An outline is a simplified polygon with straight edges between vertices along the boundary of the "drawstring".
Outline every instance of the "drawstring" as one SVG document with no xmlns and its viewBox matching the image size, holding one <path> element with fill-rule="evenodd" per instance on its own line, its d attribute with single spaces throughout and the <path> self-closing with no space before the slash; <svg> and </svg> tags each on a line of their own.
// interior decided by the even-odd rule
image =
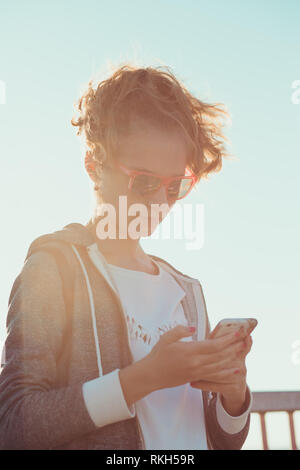
<svg viewBox="0 0 300 470">
<path fill-rule="evenodd" d="M 101 355 L 100 351 L 98 334 L 96 325 L 96 321 L 94 301 L 91 287 L 89 279 L 83 262 L 77 250 L 73 244 L 72 248 L 76 255 L 78 259 L 84 274 L 86 282 L 89 298 L 90 305 L 90 309 L 92 320 L 93 329 L 95 345 L 96 349 L 97 361 L 99 373 L 99 377 L 103 376 L 103 372 L 101 360 Z"/>
</svg>

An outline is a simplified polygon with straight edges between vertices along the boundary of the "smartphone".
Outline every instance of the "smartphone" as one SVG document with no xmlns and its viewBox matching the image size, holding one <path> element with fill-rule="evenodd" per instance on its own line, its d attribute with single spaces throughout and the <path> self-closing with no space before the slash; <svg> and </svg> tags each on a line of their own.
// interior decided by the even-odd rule
<svg viewBox="0 0 300 470">
<path fill-rule="evenodd" d="M 254 318 L 227 318 L 220 321 L 216 326 L 209 336 L 211 339 L 220 337 L 230 333 L 232 333 L 241 329 L 245 335 L 251 334 L 251 333 L 257 325 L 258 321 Z"/>
</svg>

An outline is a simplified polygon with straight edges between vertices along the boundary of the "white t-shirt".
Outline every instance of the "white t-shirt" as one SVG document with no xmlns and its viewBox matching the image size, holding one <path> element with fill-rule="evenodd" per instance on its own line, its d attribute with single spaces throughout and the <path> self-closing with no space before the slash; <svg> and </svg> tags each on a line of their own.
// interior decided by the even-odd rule
<svg viewBox="0 0 300 470">
<path fill-rule="evenodd" d="M 149 353 L 161 334 L 179 324 L 187 325 L 187 321 L 180 301 L 186 294 L 171 274 L 155 263 L 159 270 L 157 275 L 131 270 L 108 264 L 108 266 L 117 286 L 126 316 L 130 342 L 130 347 L 135 361 L 140 360 Z M 207 449 L 203 404 L 201 390 L 193 389 L 188 383 L 180 386 L 158 390 L 151 393 L 135 403 L 137 415 L 141 425 L 145 441 L 146 449 L 156 450 L 165 449 L 176 449 L 180 450 L 191 449 Z M 192 341 L 191 336 L 181 340 Z"/>
</svg>

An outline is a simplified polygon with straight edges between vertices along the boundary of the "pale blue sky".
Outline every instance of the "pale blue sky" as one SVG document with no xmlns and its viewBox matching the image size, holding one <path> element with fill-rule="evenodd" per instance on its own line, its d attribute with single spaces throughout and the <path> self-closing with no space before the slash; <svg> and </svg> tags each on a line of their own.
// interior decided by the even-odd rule
<svg viewBox="0 0 300 470">
<path fill-rule="evenodd" d="M 255 316 L 260 322 L 253 336 L 253 348 L 247 360 L 249 385 L 254 390 L 298 390 L 300 385 L 300 365 L 292 362 L 292 344 L 300 339 L 299 264 L 299 191 L 300 152 L 299 148 L 300 106 L 291 103 L 292 82 L 300 79 L 300 4 L 297 0 L 229 1 L 154 0 L 150 1 L 57 1 L 21 1 L 0 2 L 0 79 L 6 83 L 6 104 L 0 105 L 1 205 L 1 248 L 0 341 L 4 339 L 8 297 L 13 281 L 21 269 L 29 244 L 39 235 L 57 230 L 72 222 L 86 223 L 92 210 L 92 186 L 84 170 L 81 145 L 70 123 L 74 102 L 92 74 L 103 71 L 108 61 L 117 65 L 134 59 L 141 65 L 168 65 L 179 79 L 200 99 L 224 102 L 232 116 L 232 127 L 227 131 L 236 160 L 226 161 L 222 171 L 201 184 L 184 202 L 203 203 L 205 210 L 205 243 L 200 251 L 186 251 L 184 241 L 142 240 L 146 251 L 165 258 L 180 270 L 199 279 L 203 287 L 212 327 L 223 317 Z"/>
</svg>

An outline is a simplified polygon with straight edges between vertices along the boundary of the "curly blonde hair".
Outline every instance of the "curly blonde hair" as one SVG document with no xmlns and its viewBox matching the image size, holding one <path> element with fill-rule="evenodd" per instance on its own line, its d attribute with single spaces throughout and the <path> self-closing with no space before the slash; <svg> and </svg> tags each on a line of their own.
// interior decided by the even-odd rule
<svg viewBox="0 0 300 470">
<path fill-rule="evenodd" d="M 120 136 L 132 133 L 132 123 L 142 121 L 157 126 L 165 130 L 181 129 L 190 147 L 187 165 L 197 178 L 197 182 L 202 178 L 206 178 L 209 173 L 219 171 L 222 167 L 222 157 L 228 157 L 225 147 L 225 143 L 228 139 L 223 135 L 224 120 L 229 116 L 223 105 L 218 103 L 209 104 L 193 96 L 175 76 L 168 66 L 146 67 L 138 67 L 128 64 L 118 67 L 107 79 L 100 81 L 95 87 L 93 80 L 89 81 L 87 88 L 76 104 L 79 115 L 78 119 L 72 118 L 71 125 L 78 127 L 77 135 L 84 134 L 85 145 L 87 149 L 86 156 L 91 161 L 95 163 L 96 174 L 100 176 L 103 163 L 110 158 L 116 158 L 118 153 L 118 141 Z"/>
</svg>

